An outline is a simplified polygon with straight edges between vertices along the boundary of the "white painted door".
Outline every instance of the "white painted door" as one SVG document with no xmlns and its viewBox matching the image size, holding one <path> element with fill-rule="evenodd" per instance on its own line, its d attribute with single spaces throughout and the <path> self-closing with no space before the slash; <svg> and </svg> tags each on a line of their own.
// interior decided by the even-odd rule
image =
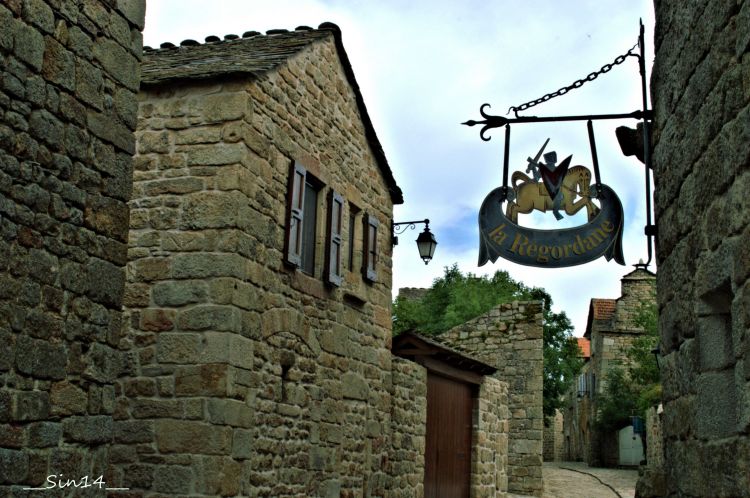
<svg viewBox="0 0 750 498">
<path fill-rule="evenodd" d="M 632 424 L 624 428 L 619 431 L 619 465 L 636 466 L 644 459 L 643 447 L 640 435 L 634 433 Z"/>
</svg>

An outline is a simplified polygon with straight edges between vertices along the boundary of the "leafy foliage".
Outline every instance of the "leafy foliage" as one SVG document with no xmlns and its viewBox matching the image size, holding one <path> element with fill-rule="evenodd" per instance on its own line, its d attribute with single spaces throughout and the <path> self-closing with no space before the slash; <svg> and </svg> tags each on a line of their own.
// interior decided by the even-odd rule
<svg viewBox="0 0 750 498">
<path fill-rule="evenodd" d="M 400 297 L 396 299 L 393 309 L 394 331 L 395 335 L 408 330 L 415 330 L 428 335 L 437 335 L 483 314 L 499 304 L 519 300 L 543 300 L 544 349 L 543 400 L 545 418 L 554 415 L 554 410 L 562 405 L 561 397 L 576 377 L 582 365 L 576 341 L 571 336 L 572 325 L 564 312 L 555 313 L 551 310 L 552 299 L 544 289 L 529 287 L 512 279 L 506 271 L 498 271 L 492 276 L 478 276 L 471 273 L 462 274 L 456 263 L 451 267 L 446 267 L 444 275 L 434 281 L 432 286 L 421 300 L 411 300 Z"/>
<path fill-rule="evenodd" d="M 607 432 L 619 429 L 630 424 L 631 416 L 637 415 L 636 404 L 637 394 L 633 384 L 627 377 L 626 371 L 622 368 L 618 367 L 614 367 L 607 374 L 606 378 L 607 382 L 606 389 L 598 401 L 598 406 L 596 424 L 599 429 Z"/>
<path fill-rule="evenodd" d="M 634 323 L 644 328 L 644 333 L 637 338 L 627 352 L 627 368 L 615 368 L 609 371 L 606 378 L 607 382 L 606 387 L 598 402 L 597 425 L 601 430 L 614 430 L 629 424 L 631 415 L 644 417 L 647 409 L 659 403 L 661 398 L 660 372 L 652 351 L 658 343 L 657 310 L 654 298 L 651 302 L 642 304 Z"/>
</svg>

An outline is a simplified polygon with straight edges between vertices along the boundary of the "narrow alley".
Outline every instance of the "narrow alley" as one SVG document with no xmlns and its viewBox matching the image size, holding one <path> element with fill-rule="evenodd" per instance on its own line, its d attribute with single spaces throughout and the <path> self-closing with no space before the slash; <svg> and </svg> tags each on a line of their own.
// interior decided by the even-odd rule
<svg viewBox="0 0 750 498">
<path fill-rule="evenodd" d="M 545 462 L 543 468 L 544 492 L 542 498 L 633 498 L 638 474 L 636 470 L 630 470 L 606 468 L 592 468 L 581 462 Z M 522 495 L 509 494 L 508 498 L 527 498 Z"/>
</svg>

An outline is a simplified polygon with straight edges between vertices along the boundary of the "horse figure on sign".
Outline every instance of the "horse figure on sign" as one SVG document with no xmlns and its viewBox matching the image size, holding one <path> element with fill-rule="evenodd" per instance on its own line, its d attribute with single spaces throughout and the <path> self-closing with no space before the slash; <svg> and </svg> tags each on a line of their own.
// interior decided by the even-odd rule
<svg viewBox="0 0 750 498">
<path fill-rule="evenodd" d="M 544 154 L 545 164 L 536 162 L 547 144 L 548 140 L 534 159 L 528 158 L 529 166 L 528 170 L 533 172 L 534 179 L 519 171 L 514 172 L 511 178 L 511 182 L 515 193 L 515 199 L 509 200 L 506 210 L 506 215 L 512 222 L 517 224 L 518 214 L 527 214 L 534 210 L 545 212 L 551 209 L 556 219 L 562 219 L 559 209 L 563 209 L 565 213 L 572 216 L 585 207 L 590 222 L 600 210 L 593 202 L 590 186 L 591 182 L 591 173 L 586 167 L 579 165 L 569 168 L 572 156 L 568 157 L 555 167 L 557 157 L 555 152 Z"/>
</svg>

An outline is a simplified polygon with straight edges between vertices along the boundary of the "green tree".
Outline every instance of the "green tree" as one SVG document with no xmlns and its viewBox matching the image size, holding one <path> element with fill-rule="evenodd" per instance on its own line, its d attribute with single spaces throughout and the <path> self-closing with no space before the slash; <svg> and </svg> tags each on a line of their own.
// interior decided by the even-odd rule
<svg viewBox="0 0 750 498">
<path fill-rule="evenodd" d="M 635 319 L 636 324 L 644 329 L 644 333 L 636 338 L 626 353 L 626 367 L 613 368 L 606 375 L 607 384 L 598 402 L 597 425 L 601 430 L 615 430 L 629 424 L 631 416 L 644 417 L 647 409 L 659 403 L 661 399 L 660 371 L 652 352 L 658 343 L 658 316 L 655 297 L 648 303 L 642 304 Z"/>
<path fill-rule="evenodd" d="M 434 281 L 432 286 L 420 300 L 397 298 L 393 305 L 394 335 L 412 329 L 428 335 L 437 335 L 483 314 L 499 304 L 519 300 L 541 300 L 543 304 L 544 347 L 543 404 L 545 418 L 553 415 L 556 408 L 562 406 L 561 398 L 575 378 L 582 365 L 577 344 L 571 335 L 572 325 L 564 312 L 555 313 L 551 310 L 552 300 L 549 294 L 542 288 L 531 288 L 511 278 L 506 271 L 498 271 L 492 276 L 478 276 L 471 273 L 463 274 L 455 263 L 452 267 L 446 267 L 444 275 Z"/>
</svg>

